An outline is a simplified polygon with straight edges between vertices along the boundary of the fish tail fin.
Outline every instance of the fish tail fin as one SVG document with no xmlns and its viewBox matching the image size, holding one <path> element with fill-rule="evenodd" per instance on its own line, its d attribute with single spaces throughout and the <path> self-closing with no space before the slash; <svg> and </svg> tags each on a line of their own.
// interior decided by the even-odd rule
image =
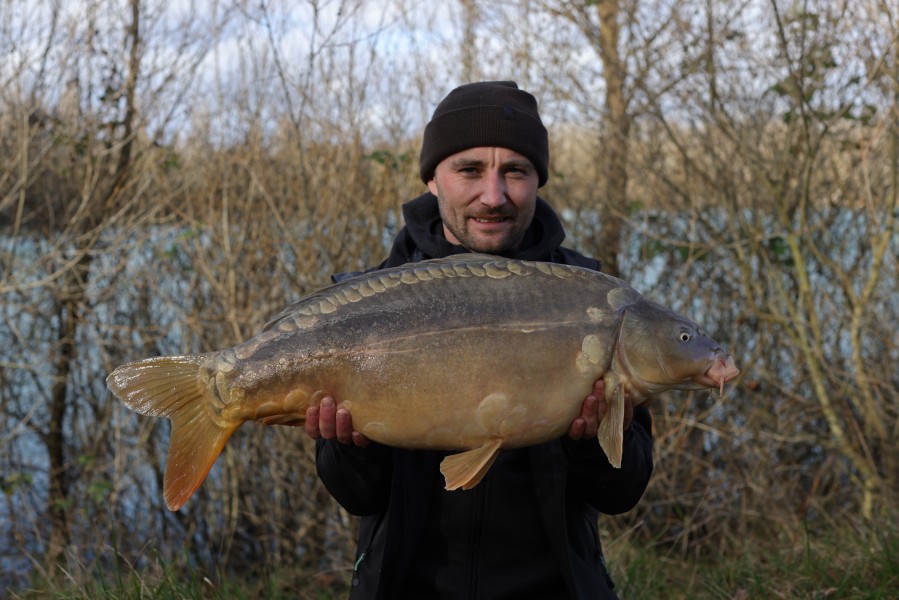
<svg viewBox="0 0 899 600">
<path fill-rule="evenodd" d="M 620 469 L 622 460 L 623 450 L 624 420 L 625 407 L 623 386 L 620 382 L 614 388 L 613 392 L 607 395 L 608 405 L 608 411 L 599 424 L 597 434 L 600 445 L 612 466 Z"/>
<path fill-rule="evenodd" d="M 169 509 L 176 512 L 201 485 L 227 441 L 242 422 L 236 421 L 231 422 L 221 417 L 214 405 L 219 402 L 210 389 L 201 379 L 200 370 L 211 354 L 153 358 L 129 363 L 116 368 L 107 379 L 107 388 L 127 406 L 140 414 L 170 419 L 172 424 L 169 450 L 164 479 L 164 498 Z"/>
</svg>

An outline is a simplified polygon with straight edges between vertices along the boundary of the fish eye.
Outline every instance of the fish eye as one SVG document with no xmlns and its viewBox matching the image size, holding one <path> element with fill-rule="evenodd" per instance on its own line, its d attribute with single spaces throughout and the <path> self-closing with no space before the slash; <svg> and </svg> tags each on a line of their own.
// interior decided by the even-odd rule
<svg viewBox="0 0 899 600">
<path fill-rule="evenodd" d="M 679 336 L 680 340 L 683 342 L 687 342 L 691 340 L 692 338 L 692 334 L 688 332 L 684 331 L 682 331 Z"/>
</svg>

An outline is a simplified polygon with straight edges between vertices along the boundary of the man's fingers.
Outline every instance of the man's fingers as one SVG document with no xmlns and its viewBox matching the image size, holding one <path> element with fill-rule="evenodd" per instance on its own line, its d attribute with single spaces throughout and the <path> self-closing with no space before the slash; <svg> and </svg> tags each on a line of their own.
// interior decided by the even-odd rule
<svg viewBox="0 0 899 600">
<path fill-rule="evenodd" d="M 322 438 L 330 440 L 334 439 L 345 444 L 354 444 L 360 447 L 366 447 L 370 441 L 361 433 L 354 431 L 351 414 L 344 408 L 338 408 L 334 399 L 326 395 L 322 400 L 320 406 L 307 408 L 305 428 L 308 435 L 314 439 Z"/>
<path fill-rule="evenodd" d="M 604 418 L 608 412 L 609 406 L 608 400 L 603 396 L 597 396 L 596 417 L 598 422 Z"/>
<path fill-rule="evenodd" d="M 336 414 L 336 436 L 339 442 L 346 444 L 353 443 L 353 432 L 351 416 L 347 410 L 343 408 L 338 408 Z"/>
<path fill-rule="evenodd" d="M 568 435 L 575 440 L 579 440 L 584 437 L 585 421 L 580 417 L 575 418 L 570 427 Z"/>
<path fill-rule="evenodd" d="M 320 438 L 321 434 L 319 426 L 319 416 L 320 412 L 318 406 L 312 406 L 307 409 L 304 427 L 306 432 L 311 438 L 316 439 Z"/>
<path fill-rule="evenodd" d="M 586 438 L 595 437 L 597 433 L 598 421 L 597 408 L 600 400 L 592 394 L 586 397 L 582 405 L 582 410 L 580 415 L 573 420 L 570 426 L 568 434 L 572 439 L 578 440 Z"/>
<path fill-rule="evenodd" d="M 321 400 L 320 409 L 319 425 L 321 436 L 326 439 L 334 439 L 336 436 L 336 405 L 332 397 L 326 397 Z"/>
<path fill-rule="evenodd" d="M 582 413 L 581 417 L 584 422 L 584 427 L 582 435 L 585 437 L 592 437 L 596 435 L 598 427 L 598 409 L 599 401 L 597 396 L 591 394 L 585 400 L 582 409 Z"/>
</svg>

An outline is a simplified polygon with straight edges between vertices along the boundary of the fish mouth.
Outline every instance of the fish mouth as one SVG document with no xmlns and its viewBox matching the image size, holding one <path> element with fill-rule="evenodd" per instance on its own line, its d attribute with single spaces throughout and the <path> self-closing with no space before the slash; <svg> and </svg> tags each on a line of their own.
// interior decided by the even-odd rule
<svg viewBox="0 0 899 600">
<path fill-rule="evenodd" d="M 700 383 L 704 384 L 707 387 L 719 389 L 719 393 L 723 396 L 724 385 L 738 376 L 740 371 L 736 366 L 732 357 L 729 354 L 723 357 L 717 357 L 709 368 L 700 379 Z"/>
</svg>

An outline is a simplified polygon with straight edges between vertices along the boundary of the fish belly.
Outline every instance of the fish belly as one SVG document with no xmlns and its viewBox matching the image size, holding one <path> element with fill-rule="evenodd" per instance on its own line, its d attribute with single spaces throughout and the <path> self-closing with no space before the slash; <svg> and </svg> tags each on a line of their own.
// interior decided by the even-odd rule
<svg viewBox="0 0 899 600">
<path fill-rule="evenodd" d="M 281 389 L 282 396 L 307 397 L 315 401 L 328 393 L 351 412 L 354 428 L 371 439 L 392 446 L 408 448 L 455 449 L 476 447 L 489 439 L 501 439 L 504 447 L 519 447 L 547 441 L 563 434 L 581 410 L 581 404 L 606 366 L 584 361 L 583 340 L 587 336 L 582 325 L 541 327 L 540 329 L 486 326 L 420 333 L 306 361 L 306 366 L 299 365 L 292 384 Z"/>
</svg>

